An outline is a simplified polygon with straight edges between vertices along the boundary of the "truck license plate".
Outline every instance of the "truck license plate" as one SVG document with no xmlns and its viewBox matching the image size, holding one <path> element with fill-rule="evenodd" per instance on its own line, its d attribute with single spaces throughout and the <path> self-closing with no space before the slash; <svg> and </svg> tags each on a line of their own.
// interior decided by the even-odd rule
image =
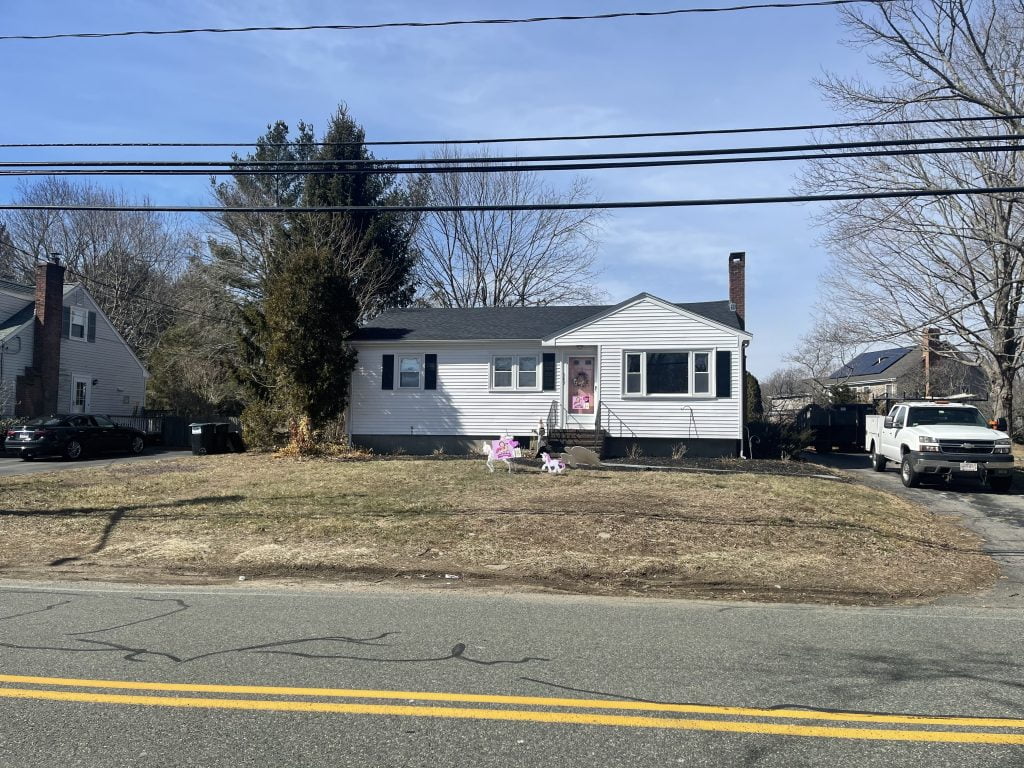
<svg viewBox="0 0 1024 768">
<path fill-rule="evenodd" d="M 978 464 L 973 462 L 961 462 L 959 466 L 961 472 L 978 472 Z"/>
</svg>

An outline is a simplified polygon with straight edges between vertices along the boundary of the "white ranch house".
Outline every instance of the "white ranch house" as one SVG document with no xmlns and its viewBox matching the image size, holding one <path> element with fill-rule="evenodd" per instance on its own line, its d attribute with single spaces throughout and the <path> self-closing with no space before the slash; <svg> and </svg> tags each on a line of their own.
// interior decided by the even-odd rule
<svg viewBox="0 0 1024 768">
<path fill-rule="evenodd" d="M 352 341 L 359 355 L 352 384 L 347 424 L 354 444 L 385 452 L 397 450 L 420 454 L 442 449 L 453 454 L 471 451 L 504 433 L 526 441 L 541 421 L 552 438 L 585 443 L 588 433 L 607 455 L 622 455 L 635 443 L 648 455 L 667 453 L 684 443 L 688 456 L 738 455 L 742 446 L 745 351 L 752 337 L 744 328 L 744 253 L 730 254 L 730 301 L 673 303 L 645 292 L 614 306 L 415 308 L 387 312 L 360 330 Z"/>
</svg>

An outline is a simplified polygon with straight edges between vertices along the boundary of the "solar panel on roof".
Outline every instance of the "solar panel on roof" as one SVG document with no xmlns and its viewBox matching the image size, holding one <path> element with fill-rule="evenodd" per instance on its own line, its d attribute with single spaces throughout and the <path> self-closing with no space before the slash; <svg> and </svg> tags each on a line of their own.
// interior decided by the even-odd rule
<svg viewBox="0 0 1024 768">
<path fill-rule="evenodd" d="M 916 349 L 915 347 L 896 348 L 870 351 L 861 354 L 832 374 L 831 378 L 837 379 L 882 373 L 894 364 Z"/>
</svg>

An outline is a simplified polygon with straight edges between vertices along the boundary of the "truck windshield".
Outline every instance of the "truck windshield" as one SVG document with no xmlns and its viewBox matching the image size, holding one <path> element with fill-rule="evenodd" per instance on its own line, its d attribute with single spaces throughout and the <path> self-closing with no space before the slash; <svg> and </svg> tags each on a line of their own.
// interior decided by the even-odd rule
<svg viewBox="0 0 1024 768">
<path fill-rule="evenodd" d="M 980 412 L 973 408 L 949 408 L 919 407 L 909 409 L 908 426 L 912 427 L 919 426 L 949 424 L 988 427 Z"/>
</svg>

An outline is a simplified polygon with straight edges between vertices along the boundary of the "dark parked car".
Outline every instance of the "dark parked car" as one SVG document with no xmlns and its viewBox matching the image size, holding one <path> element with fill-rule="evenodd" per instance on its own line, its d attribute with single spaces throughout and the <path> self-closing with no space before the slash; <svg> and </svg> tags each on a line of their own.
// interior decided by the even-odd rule
<svg viewBox="0 0 1024 768">
<path fill-rule="evenodd" d="M 100 415 L 72 414 L 33 419 L 20 426 L 15 426 L 7 431 L 5 446 L 7 455 L 29 460 L 39 456 L 59 455 L 71 460 L 79 459 L 84 455 L 115 451 L 125 452 L 135 455 L 141 454 L 145 447 L 145 433 L 137 429 L 117 425 L 108 418 Z"/>
</svg>

